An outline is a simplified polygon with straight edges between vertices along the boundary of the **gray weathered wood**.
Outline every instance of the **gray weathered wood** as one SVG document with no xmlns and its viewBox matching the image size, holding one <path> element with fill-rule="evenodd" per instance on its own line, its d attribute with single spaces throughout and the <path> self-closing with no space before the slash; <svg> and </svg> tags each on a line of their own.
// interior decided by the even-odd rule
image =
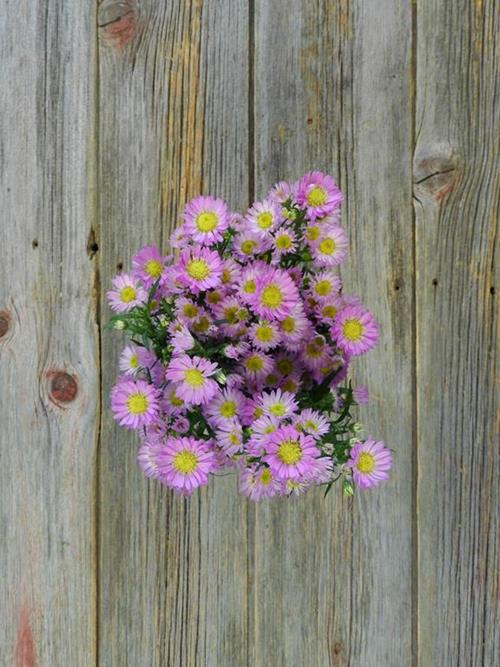
<svg viewBox="0 0 500 667">
<path fill-rule="evenodd" d="M 132 254 L 142 245 L 157 242 L 166 250 L 168 237 L 187 198 L 203 192 L 225 197 L 233 207 L 245 207 L 248 200 L 248 86 L 247 11 L 245 2 L 158 2 L 152 0 L 140 4 L 104 3 L 100 6 L 99 155 L 100 228 L 102 251 L 102 290 L 106 288 L 119 263 L 126 267 Z M 119 343 L 116 333 L 103 332 L 103 421 L 100 464 L 99 597 L 99 654 L 102 665 L 243 665 L 250 641 L 247 632 L 247 555 L 246 502 L 236 497 L 235 477 L 222 478 L 188 502 L 144 478 L 135 463 L 137 439 L 114 426 L 107 405 L 108 390 L 115 377 Z M 103 303 L 102 319 L 110 317 Z"/>
<path fill-rule="evenodd" d="M 0 664 L 19 667 L 85 665 L 95 664 L 96 638 L 95 517 L 95 460 L 99 410 L 99 368 L 94 281 L 94 262 L 87 248 L 92 223 L 93 147 L 92 143 L 93 101 L 92 47 L 95 37 L 93 16 L 84 2 L 1 2 L 0 35 L 0 201 L 2 240 L 0 271 L 0 423 L 1 427 L 0 504 Z"/>
<path fill-rule="evenodd" d="M 255 544 L 255 628 L 257 665 L 327 665 L 398 666 L 411 664 L 411 588 L 412 390 L 413 296 L 411 180 L 411 11 L 409 2 L 386 0 L 382 3 L 303 1 L 287 2 L 287 12 L 277 12 L 273 3 L 257 2 L 255 41 L 255 125 L 257 194 L 262 197 L 270 181 L 297 177 L 307 170 L 320 169 L 336 175 L 346 195 L 343 220 L 351 240 L 351 257 L 343 269 L 346 291 L 359 293 L 381 322 L 381 346 L 365 359 L 353 363 L 357 378 L 371 389 L 374 404 L 362 413 L 372 433 L 384 439 L 396 451 L 394 480 L 378 491 L 359 493 L 352 503 L 344 500 L 336 487 L 324 501 L 321 489 L 305 498 L 259 506 L 256 511 Z"/>
<path fill-rule="evenodd" d="M 417 5 L 417 54 L 415 186 L 417 284 L 416 288 L 417 322 L 418 493 L 419 665 L 491 666 L 500 664 L 498 588 L 499 557 L 498 522 L 500 475 L 498 445 L 500 441 L 498 404 L 498 286 L 499 282 L 498 242 L 500 113 L 499 108 L 498 2 L 440 3 L 425 0 Z"/>
</svg>

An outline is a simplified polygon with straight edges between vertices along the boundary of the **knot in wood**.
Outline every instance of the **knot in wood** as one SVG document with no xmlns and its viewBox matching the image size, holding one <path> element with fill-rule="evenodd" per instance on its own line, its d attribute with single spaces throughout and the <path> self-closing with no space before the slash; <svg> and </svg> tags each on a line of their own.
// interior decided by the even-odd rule
<svg viewBox="0 0 500 667">
<path fill-rule="evenodd" d="M 73 401 L 77 394 L 78 388 L 76 380 L 73 376 L 63 371 L 57 371 L 50 374 L 50 388 L 49 390 L 50 396 L 55 403 L 67 403 Z"/>
<path fill-rule="evenodd" d="M 6 311 L 0 311 L 0 338 L 1 338 L 6 335 L 8 331 L 10 326 L 11 318 L 10 314 Z"/>
</svg>

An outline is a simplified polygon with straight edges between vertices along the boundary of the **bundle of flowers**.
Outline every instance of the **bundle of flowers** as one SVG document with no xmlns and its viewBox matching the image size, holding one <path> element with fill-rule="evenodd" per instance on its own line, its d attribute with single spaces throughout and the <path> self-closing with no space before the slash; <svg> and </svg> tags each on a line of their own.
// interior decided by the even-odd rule
<svg viewBox="0 0 500 667">
<path fill-rule="evenodd" d="M 362 428 L 352 415 L 354 406 L 368 402 L 367 390 L 346 380 L 351 360 L 376 346 L 380 332 L 372 314 L 355 296 L 344 292 L 338 268 L 347 256 L 348 240 L 339 220 L 342 194 L 331 177 L 312 171 L 295 183 L 278 182 L 262 201 L 254 203 L 244 215 L 231 212 L 224 201 L 206 195 L 195 198 L 185 206 L 182 223 L 170 241 L 175 254 L 166 257 L 154 246 L 143 247 L 132 259 L 131 273 L 116 276 L 107 297 L 115 314 L 110 323 L 131 337 L 119 360 L 121 374 L 110 395 L 114 418 L 124 427 L 137 430 L 142 438 L 137 460 L 144 473 L 185 496 L 209 482 L 209 477 L 233 468 L 239 476 L 239 491 L 253 500 L 305 492 L 310 486 L 325 485 L 326 493 L 339 478 L 345 493 L 352 494 L 355 485 L 367 489 L 387 479 L 392 462 L 391 453 L 380 440 L 362 437 Z"/>
</svg>

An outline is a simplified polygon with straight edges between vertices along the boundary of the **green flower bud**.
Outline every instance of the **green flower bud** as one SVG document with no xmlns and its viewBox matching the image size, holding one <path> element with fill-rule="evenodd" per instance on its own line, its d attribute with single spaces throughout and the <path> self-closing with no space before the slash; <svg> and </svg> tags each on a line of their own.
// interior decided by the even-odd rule
<svg viewBox="0 0 500 667">
<path fill-rule="evenodd" d="M 116 320 L 114 323 L 114 329 L 119 330 L 124 330 L 125 328 L 125 322 L 122 320 Z"/>
</svg>

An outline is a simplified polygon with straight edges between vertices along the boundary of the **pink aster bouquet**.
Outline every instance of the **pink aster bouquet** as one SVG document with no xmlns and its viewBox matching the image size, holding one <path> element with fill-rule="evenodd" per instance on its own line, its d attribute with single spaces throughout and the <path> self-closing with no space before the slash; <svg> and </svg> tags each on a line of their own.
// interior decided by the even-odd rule
<svg viewBox="0 0 500 667">
<path fill-rule="evenodd" d="M 170 241 L 177 253 L 166 257 L 154 246 L 143 247 L 132 259 L 131 273 L 115 276 L 108 298 L 115 313 L 111 325 L 129 334 L 132 342 L 123 350 L 119 364 L 121 374 L 110 395 L 114 418 L 126 428 L 139 430 L 141 442 L 137 460 L 144 474 L 187 496 L 215 475 L 232 468 L 238 473 L 240 492 L 254 500 L 280 495 L 300 494 L 313 485 L 326 485 L 326 493 L 339 478 L 345 493 L 352 494 L 354 487 L 369 488 L 387 479 L 393 458 L 383 442 L 361 437 L 361 427 L 351 414 L 354 406 L 368 402 L 367 388 L 346 382 L 350 361 L 377 345 L 379 328 L 372 314 L 356 296 L 344 293 L 337 268 L 347 255 L 348 239 L 339 222 L 342 194 L 331 177 L 312 171 L 295 183 L 278 182 L 262 201 L 254 203 L 244 216 L 231 212 L 224 201 L 207 196 L 195 197 L 184 209 L 183 222 Z"/>
</svg>

